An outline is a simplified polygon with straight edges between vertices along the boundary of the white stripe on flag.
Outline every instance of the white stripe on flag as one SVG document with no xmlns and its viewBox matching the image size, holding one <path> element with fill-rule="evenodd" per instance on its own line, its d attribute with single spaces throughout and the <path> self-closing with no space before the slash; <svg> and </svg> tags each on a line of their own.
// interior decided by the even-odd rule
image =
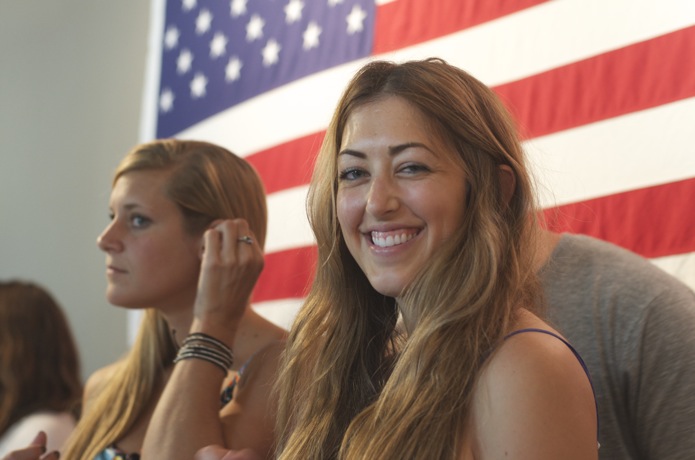
<svg viewBox="0 0 695 460">
<path fill-rule="evenodd" d="M 668 273 L 678 278 L 692 289 L 695 290 L 695 253 L 686 253 L 672 256 L 650 259 L 657 266 Z"/>
<path fill-rule="evenodd" d="M 695 145 L 694 131 L 683 128 L 682 120 L 695 120 L 695 97 L 669 104 L 533 139 L 524 143 L 539 186 L 538 193 L 541 206 L 548 207 L 579 201 L 659 184 L 677 181 L 695 176 L 695 156 L 692 149 L 682 147 Z"/>
</svg>

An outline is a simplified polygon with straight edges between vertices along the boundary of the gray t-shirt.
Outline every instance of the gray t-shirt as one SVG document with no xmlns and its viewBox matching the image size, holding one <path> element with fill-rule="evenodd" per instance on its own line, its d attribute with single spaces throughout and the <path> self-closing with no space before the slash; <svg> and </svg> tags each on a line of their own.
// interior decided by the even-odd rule
<svg viewBox="0 0 695 460">
<path fill-rule="evenodd" d="M 587 364 L 595 388 L 599 410 L 601 459 L 627 459 L 676 460 L 695 459 L 695 293 L 682 283 L 639 256 L 616 246 L 587 236 L 564 234 L 540 274 L 545 291 L 548 320 L 559 329 L 576 348 Z"/>
</svg>

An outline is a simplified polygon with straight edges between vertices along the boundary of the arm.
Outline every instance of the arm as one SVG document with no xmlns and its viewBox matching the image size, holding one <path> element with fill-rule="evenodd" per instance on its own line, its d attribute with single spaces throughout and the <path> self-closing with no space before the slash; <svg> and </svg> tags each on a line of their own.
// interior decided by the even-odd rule
<svg viewBox="0 0 695 460">
<path fill-rule="evenodd" d="M 524 333 L 508 339 L 492 356 L 481 376 L 474 394 L 471 417 L 472 449 L 477 459 L 551 460 L 555 459 L 582 460 L 598 458 L 595 402 L 589 381 L 579 362 L 568 347 L 556 338 L 538 333 Z"/>
<path fill-rule="evenodd" d="M 220 390 L 225 376 L 220 368 L 208 362 L 197 359 L 187 359 L 177 363 L 157 405 L 146 434 L 142 451 L 144 458 L 165 458 L 190 460 L 198 450 L 207 445 L 214 444 L 237 449 L 249 447 L 254 448 L 264 457 L 269 456 L 271 446 L 261 445 L 248 445 L 253 439 L 239 439 L 229 432 L 235 424 L 224 423 L 220 417 Z M 231 221 L 224 221 L 206 232 L 198 292 L 194 308 L 194 318 L 190 332 L 202 332 L 224 342 L 231 348 L 234 343 L 241 320 L 250 298 L 251 292 L 263 265 L 262 252 L 255 242 L 248 244 L 237 241 L 240 236 L 251 234 L 245 221 L 239 219 Z M 250 413 L 251 409 L 264 410 L 263 406 L 238 407 L 235 417 L 250 430 L 256 429 L 260 432 L 267 428 L 263 426 L 253 427 L 261 415 Z M 272 433 L 265 433 L 262 439 L 272 439 Z M 229 445 L 229 439 L 239 444 Z"/>
</svg>

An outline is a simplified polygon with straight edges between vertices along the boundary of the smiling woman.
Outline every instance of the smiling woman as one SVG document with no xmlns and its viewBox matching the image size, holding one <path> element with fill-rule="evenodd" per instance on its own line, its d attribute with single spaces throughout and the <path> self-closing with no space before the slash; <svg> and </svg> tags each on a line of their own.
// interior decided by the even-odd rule
<svg viewBox="0 0 695 460">
<path fill-rule="evenodd" d="M 454 153 L 426 128 L 427 124 L 422 114 L 405 100 L 397 97 L 389 97 L 355 109 L 347 121 L 338 158 L 337 216 L 348 249 L 374 289 L 382 294 L 397 298 L 439 246 L 454 235 L 463 224 L 465 196 L 465 172 L 459 162 L 453 161 Z"/>
<path fill-rule="evenodd" d="M 480 459 L 508 457 L 518 459 L 597 459 L 596 437 L 597 419 L 591 383 L 570 345 L 539 316 L 538 283 L 533 270 L 536 225 L 531 181 L 513 122 L 494 93 L 467 73 L 442 61 L 433 59 L 403 63 L 373 62 L 362 68 L 348 85 L 334 113 L 317 160 L 308 198 L 309 217 L 318 245 L 317 273 L 313 286 L 291 330 L 280 380 L 278 453 L 280 459 Z"/>
</svg>

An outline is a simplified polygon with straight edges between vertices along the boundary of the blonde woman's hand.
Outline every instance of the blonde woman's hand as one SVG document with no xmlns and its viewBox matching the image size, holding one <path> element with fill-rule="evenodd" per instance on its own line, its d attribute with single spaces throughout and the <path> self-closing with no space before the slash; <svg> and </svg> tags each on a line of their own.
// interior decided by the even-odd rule
<svg viewBox="0 0 695 460">
<path fill-rule="evenodd" d="M 59 460 L 59 453 L 55 451 L 44 454 L 46 450 L 47 437 L 44 431 L 40 431 L 31 443 L 25 448 L 13 451 L 4 456 L 2 460 Z"/>
<path fill-rule="evenodd" d="M 253 233 L 249 230 L 248 223 L 243 219 L 215 221 L 205 233 L 200 276 L 194 310 L 195 317 L 203 323 L 228 324 L 236 324 L 242 316 L 249 301 L 256 282 L 263 268 L 264 262 L 263 253 Z"/>
<path fill-rule="evenodd" d="M 238 451 L 229 450 L 219 446 L 208 446 L 196 452 L 195 460 L 262 460 L 260 456 L 250 449 L 245 449 Z"/>
</svg>

